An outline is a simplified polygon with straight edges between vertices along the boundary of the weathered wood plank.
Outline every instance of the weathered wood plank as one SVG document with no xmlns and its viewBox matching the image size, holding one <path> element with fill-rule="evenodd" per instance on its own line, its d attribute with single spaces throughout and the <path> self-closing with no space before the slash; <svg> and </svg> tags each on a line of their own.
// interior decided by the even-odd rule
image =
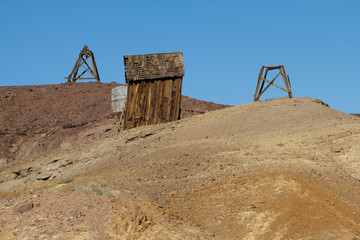
<svg viewBox="0 0 360 240">
<path fill-rule="evenodd" d="M 153 92 L 154 86 L 154 85 L 153 81 L 148 81 L 148 86 L 146 100 L 146 104 L 147 108 L 145 116 L 145 124 L 148 125 L 153 124 L 151 123 L 153 111 L 154 110 L 153 105 L 152 106 L 153 100 L 152 99 L 154 95 L 154 90 Z"/>
<path fill-rule="evenodd" d="M 262 78 L 262 80 L 268 83 L 270 83 L 276 87 L 277 87 L 287 92 L 288 92 L 288 90 L 274 83 L 274 82 L 276 78 L 275 78 L 271 81 L 270 81 L 266 79 Z"/>
<path fill-rule="evenodd" d="M 92 53 L 91 60 L 93 66 L 93 70 L 95 74 L 96 81 L 99 82 L 100 82 L 100 77 L 98 73 L 97 67 L 94 56 Z"/>
<path fill-rule="evenodd" d="M 151 81 L 148 81 L 147 86 L 147 93 L 145 97 L 146 97 L 145 102 L 146 106 L 146 110 L 144 114 L 145 118 L 145 125 L 149 125 L 149 122 L 151 118 L 150 116 L 151 116 L 152 109 L 151 105 L 152 91 L 153 85 Z"/>
<path fill-rule="evenodd" d="M 178 112 L 177 105 L 179 104 L 178 99 L 178 86 L 179 82 L 178 79 L 180 78 L 177 78 L 173 80 L 172 96 L 171 117 L 170 121 L 174 121 L 177 120 L 177 116 Z"/>
<path fill-rule="evenodd" d="M 261 67 L 266 68 L 270 70 L 278 69 L 282 67 L 283 67 L 283 65 L 279 65 L 277 66 L 263 66 Z"/>
<path fill-rule="evenodd" d="M 124 112 L 123 110 L 122 114 L 124 117 L 123 121 L 122 125 L 123 124 L 122 128 L 125 129 L 127 129 L 128 115 L 129 107 L 131 100 L 131 92 L 132 84 L 128 84 L 127 93 L 127 97 L 125 101 L 124 108 Z"/>
<path fill-rule="evenodd" d="M 122 131 L 124 130 L 126 126 L 125 125 L 126 109 L 126 101 L 125 99 L 125 103 L 122 109 L 120 119 L 118 130 L 118 132 Z"/>
<path fill-rule="evenodd" d="M 275 77 L 271 82 L 269 82 L 269 83 L 263 91 L 259 93 L 259 97 L 271 86 L 276 79 Z M 268 80 L 266 80 L 267 81 L 268 83 Z"/>
<path fill-rule="evenodd" d="M 164 98 L 163 105 L 164 103 L 163 109 L 164 113 L 163 120 L 164 121 L 168 122 L 171 121 L 170 114 L 171 116 L 171 98 L 172 94 L 173 80 L 171 79 L 167 79 L 169 80 L 164 81 Z"/>
<path fill-rule="evenodd" d="M 160 81 L 156 81 L 154 82 L 155 86 L 155 93 L 154 100 L 155 98 L 154 105 L 153 121 L 153 125 L 154 124 L 158 123 L 158 112 L 159 104 L 158 104 L 160 100 L 159 101 L 160 89 Z"/>
<path fill-rule="evenodd" d="M 167 122 L 167 114 L 166 109 L 167 111 L 168 100 L 166 95 L 167 95 L 166 91 L 167 91 L 168 84 L 167 81 L 162 81 L 163 83 L 163 95 L 161 111 L 161 123 L 163 123 Z"/>
<path fill-rule="evenodd" d="M 290 99 L 291 98 L 293 98 L 291 87 L 290 80 L 289 81 L 289 76 L 287 74 L 284 66 L 282 66 L 283 72 L 285 76 L 285 79 L 284 80 L 286 84 L 287 88 L 289 91 L 288 91 Z"/>
<path fill-rule="evenodd" d="M 142 82 L 139 86 L 138 99 L 136 107 L 137 107 L 135 114 L 136 127 L 138 126 L 142 126 L 143 124 L 143 117 L 144 103 L 144 99 L 146 88 L 146 82 Z"/>
<path fill-rule="evenodd" d="M 183 61 L 181 52 L 177 52 L 173 53 L 148 54 L 142 55 L 134 55 L 124 56 L 124 62 L 126 70 L 125 72 L 126 80 L 127 82 L 132 81 L 138 81 L 155 79 L 170 78 L 181 77 L 185 74 Z"/>
<path fill-rule="evenodd" d="M 152 81 L 153 89 L 152 88 L 153 95 L 151 99 L 152 103 L 151 101 L 152 110 L 151 117 L 151 123 L 149 124 L 155 124 L 156 122 L 156 108 L 157 94 L 157 90 L 158 86 L 157 85 L 157 81 Z"/>
<path fill-rule="evenodd" d="M 180 111 L 181 97 L 182 79 L 183 78 L 178 78 L 174 80 L 174 85 L 176 89 L 174 98 L 173 117 L 172 121 L 175 121 L 180 119 Z"/>
<path fill-rule="evenodd" d="M 169 121 L 173 121 L 174 115 L 174 100 L 176 99 L 174 99 L 176 92 L 176 91 L 174 93 L 175 88 L 176 90 L 175 86 L 175 79 L 171 79 L 172 83 L 171 94 L 170 112 L 170 114 Z"/>
<path fill-rule="evenodd" d="M 132 82 L 132 90 L 130 102 L 128 113 L 128 122 L 127 124 L 128 128 L 131 128 L 136 126 L 135 117 L 135 113 L 136 107 L 138 100 L 139 96 L 138 95 L 138 91 L 140 84 L 134 82 L 133 84 Z"/>
<path fill-rule="evenodd" d="M 146 121 L 147 103 L 147 97 L 148 93 L 149 83 L 150 82 L 146 81 L 143 83 L 143 87 L 141 97 L 141 113 L 140 126 L 146 125 Z"/>
<path fill-rule="evenodd" d="M 164 81 L 158 81 L 159 83 L 159 89 L 157 103 L 157 119 L 156 123 L 162 123 L 163 113 L 162 109 L 163 107 L 164 91 Z"/>
<path fill-rule="evenodd" d="M 266 81 L 262 81 L 260 89 L 258 93 L 261 93 L 263 89 L 265 82 Z M 265 71 L 264 78 L 266 79 L 269 69 L 267 67 Z"/>
<path fill-rule="evenodd" d="M 128 90 L 128 94 L 124 112 L 125 115 L 123 121 L 124 129 L 127 129 L 139 126 L 167 122 L 177 120 L 179 119 L 180 111 L 181 92 L 182 82 L 182 77 L 178 78 L 172 78 L 164 80 L 141 81 L 133 81 L 129 83 Z"/>
<path fill-rule="evenodd" d="M 254 101 L 258 101 L 259 99 L 259 93 L 258 93 L 259 91 L 261 80 L 264 68 L 265 67 L 261 67 L 260 72 L 258 78 L 258 80 L 256 90 L 254 97 Z"/>
</svg>

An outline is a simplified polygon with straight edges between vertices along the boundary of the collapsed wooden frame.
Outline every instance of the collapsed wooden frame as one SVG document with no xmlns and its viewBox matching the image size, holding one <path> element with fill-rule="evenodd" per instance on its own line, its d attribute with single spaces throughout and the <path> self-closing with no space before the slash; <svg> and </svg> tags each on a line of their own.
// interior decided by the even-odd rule
<svg viewBox="0 0 360 240">
<path fill-rule="evenodd" d="M 259 75 L 256 90 L 254 97 L 254 101 L 259 101 L 260 98 L 263 93 L 272 85 L 288 93 L 290 99 L 291 98 L 293 97 L 292 93 L 291 88 L 289 77 L 286 73 L 286 71 L 283 65 L 278 65 L 280 66 L 262 66 Z M 282 77 L 286 87 L 286 89 L 274 83 L 275 79 L 281 74 Z M 266 79 L 268 72 L 272 70 L 279 70 L 279 73 L 270 81 L 271 80 Z M 264 89 L 264 86 L 265 82 L 269 83 L 268 84 Z"/>
<path fill-rule="evenodd" d="M 88 46 L 86 44 L 80 53 L 78 58 L 72 71 L 68 77 L 64 77 L 69 81 L 66 82 L 70 83 L 74 83 L 79 79 L 93 79 L 97 81 L 95 82 L 100 82 L 100 78 L 97 69 L 93 52 L 89 50 Z M 93 77 L 89 78 L 82 78 L 82 77 L 86 72 L 90 73 Z M 81 66 L 85 69 L 81 74 L 77 76 L 79 70 Z M 92 68 L 91 70 L 91 68 L 87 62 L 86 62 L 90 57 Z"/>
</svg>

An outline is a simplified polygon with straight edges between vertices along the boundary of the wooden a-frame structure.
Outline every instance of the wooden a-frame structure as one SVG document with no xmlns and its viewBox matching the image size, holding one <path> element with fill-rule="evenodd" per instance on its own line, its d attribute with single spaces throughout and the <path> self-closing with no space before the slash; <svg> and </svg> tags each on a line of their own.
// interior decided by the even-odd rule
<svg viewBox="0 0 360 240">
<path fill-rule="evenodd" d="M 262 66 L 259 75 L 256 90 L 254 97 L 254 101 L 259 101 L 260 98 L 263 93 L 272 85 L 281 89 L 288 93 L 290 99 L 291 98 L 293 97 L 292 93 L 291 88 L 289 77 L 286 73 L 285 69 L 283 65 L 278 65 L 280 66 Z M 286 87 L 286 89 L 274 83 L 275 79 L 281 74 L 282 77 Z M 266 79 L 268 72 L 273 70 L 279 70 L 279 72 L 271 81 Z M 269 83 L 268 84 L 264 89 L 264 86 L 265 82 Z"/>
<path fill-rule="evenodd" d="M 100 78 L 97 69 L 93 52 L 89 49 L 87 45 L 86 44 L 80 53 L 78 58 L 72 71 L 68 77 L 64 77 L 69 81 L 66 82 L 70 83 L 74 83 L 79 79 L 94 79 L 97 81 L 95 82 L 100 82 Z M 82 77 L 86 72 L 90 73 L 93 77 L 87 78 L 82 78 Z M 81 66 L 85 69 L 81 74 L 77 76 L 78 72 L 81 67 Z M 87 62 L 87 61 L 90 57 L 92 68 L 90 66 Z"/>
</svg>

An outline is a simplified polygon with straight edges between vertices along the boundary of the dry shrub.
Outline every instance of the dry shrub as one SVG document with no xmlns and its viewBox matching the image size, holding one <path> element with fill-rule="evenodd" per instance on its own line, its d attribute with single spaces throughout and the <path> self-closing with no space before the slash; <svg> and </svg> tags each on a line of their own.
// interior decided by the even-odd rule
<svg viewBox="0 0 360 240">
<path fill-rule="evenodd" d="M 107 188 L 106 183 L 107 182 L 101 181 L 99 182 L 91 182 L 86 186 L 76 186 L 75 189 L 77 193 L 83 194 L 94 195 L 103 196 L 114 197 L 114 195 L 111 190 L 112 189 Z"/>
<path fill-rule="evenodd" d="M 66 175 L 62 175 L 59 179 L 61 182 L 61 183 L 65 184 L 69 183 L 73 181 L 73 178 L 70 176 Z"/>
</svg>

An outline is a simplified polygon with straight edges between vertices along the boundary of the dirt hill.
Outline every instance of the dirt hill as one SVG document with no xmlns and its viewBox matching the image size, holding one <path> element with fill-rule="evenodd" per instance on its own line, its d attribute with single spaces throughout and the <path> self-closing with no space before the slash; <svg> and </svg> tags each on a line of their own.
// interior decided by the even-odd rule
<svg viewBox="0 0 360 240">
<path fill-rule="evenodd" d="M 71 84 L 73 85 L 66 84 L 27 86 L 0 87 L 0 162 L 11 162 L 15 160 L 20 161 L 26 161 L 38 155 L 52 150 L 66 144 L 71 145 L 76 142 L 86 142 L 107 137 L 114 135 L 117 131 L 120 113 L 114 114 L 111 109 L 111 89 L 120 85 L 115 83 L 81 83 Z M 194 115 L 201 114 L 206 112 L 227 107 L 226 105 L 217 104 L 198 100 L 184 96 L 183 95 L 181 105 L 181 119 Z"/>
<path fill-rule="evenodd" d="M 131 129 L 117 134 L 77 142 L 73 141 L 28 159 L 22 158 L 21 164 L 1 163 L 0 234 L 1 239 L 109 239 L 358 239 L 360 235 L 360 170 L 358 166 L 360 158 L 360 118 L 330 108 L 320 100 L 308 98 L 281 98 L 222 109 L 191 117 L 175 122 Z M 86 130 L 99 134 L 102 126 L 95 126 Z"/>
</svg>

